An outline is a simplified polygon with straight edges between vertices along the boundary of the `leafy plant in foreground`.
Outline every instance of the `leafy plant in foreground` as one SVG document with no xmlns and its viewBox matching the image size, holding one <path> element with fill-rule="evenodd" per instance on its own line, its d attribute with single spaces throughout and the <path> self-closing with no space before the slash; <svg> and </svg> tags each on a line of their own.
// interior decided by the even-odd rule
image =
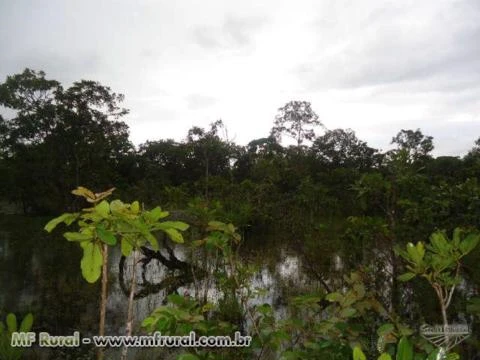
<svg viewBox="0 0 480 360">
<path fill-rule="evenodd" d="M 418 276 L 427 280 L 436 293 L 440 307 L 444 328 L 448 327 L 448 318 L 447 311 L 451 303 L 456 287 L 462 279 L 461 274 L 462 258 L 475 249 L 480 240 L 480 234 L 477 232 L 468 232 L 460 228 L 456 228 L 453 232 L 453 236 L 451 241 L 444 232 L 438 231 L 434 232 L 430 238 L 430 243 L 426 245 L 422 242 L 416 242 L 418 244 L 408 243 L 405 250 L 396 247 L 396 251 L 407 263 L 406 267 L 408 271 L 397 278 L 401 281 L 409 281 Z M 445 343 L 448 344 L 448 333 L 445 333 Z M 453 353 L 448 355 L 453 359 L 456 354 Z"/>
<path fill-rule="evenodd" d="M 30 313 L 25 316 L 21 322 L 20 326 L 18 328 L 16 315 L 12 313 L 7 314 L 5 324 L 0 320 L 0 359 L 5 360 L 17 360 L 21 358 L 25 350 L 24 348 L 20 347 L 12 347 L 11 345 L 12 333 L 17 332 L 21 332 L 25 333 L 30 331 L 32 327 L 33 323 L 33 315 Z"/>
<path fill-rule="evenodd" d="M 114 188 L 102 193 L 95 194 L 91 191 L 83 187 L 79 187 L 71 193 L 85 198 L 93 207 L 84 208 L 80 213 L 66 213 L 52 220 L 44 228 L 50 233 L 60 222 L 70 226 L 75 221 L 80 229 L 75 232 L 65 232 L 64 237 L 69 241 L 78 242 L 84 251 L 81 263 L 82 276 L 90 283 L 94 283 L 102 276 L 99 335 L 103 336 L 105 331 L 105 320 L 107 296 L 108 268 L 108 247 L 117 245 L 117 237 L 120 238 L 120 243 L 122 254 L 127 257 L 133 253 L 133 271 L 130 289 L 127 316 L 127 335 L 131 335 L 133 319 L 133 299 L 135 288 L 135 267 L 137 260 L 136 255 L 139 248 L 148 244 L 155 250 L 159 250 L 158 240 L 152 233 L 161 230 L 173 241 L 179 243 L 184 242 L 181 232 L 187 229 L 188 225 L 182 222 L 174 221 L 159 221 L 169 216 L 168 212 L 157 207 L 149 211 L 141 209 L 138 201 L 127 204 L 119 200 L 114 200 L 109 203 L 105 198 L 112 194 Z M 103 359 L 103 348 L 98 349 L 97 359 Z M 126 359 L 126 349 L 122 356 Z"/>
<path fill-rule="evenodd" d="M 416 242 L 418 244 L 408 243 L 405 250 L 396 247 L 396 251 L 407 263 L 407 272 L 399 276 L 398 279 L 405 282 L 419 276 L 427 280 L 436 293 L 440 307 L 444 326 L 448 325 L 447 310 L 451 303 L 455 289 L 461 280 L 461 259 L 472 251 L 478 244 L 480 240 L 480 235 L 476 232 L 467 232 L 457 227 L 453 233 L 453 237 L 450 241 L 444 232 L 438 231 L 434 232 L 430 238 L 430 243 L 426 245 L 422 242 Z"/>
</svg>

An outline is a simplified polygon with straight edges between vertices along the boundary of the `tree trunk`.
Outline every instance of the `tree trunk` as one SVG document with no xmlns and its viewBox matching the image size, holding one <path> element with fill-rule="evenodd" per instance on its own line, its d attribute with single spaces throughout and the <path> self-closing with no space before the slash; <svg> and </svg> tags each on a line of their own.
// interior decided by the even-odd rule
<svg viewBox="0 0 480 360">
<path fill-rule="evenodd" d="M 103 244 L 102 254 L 103 258 L 102 271 L 101 297 L 100 311 L 99 330 L 99 336 L 105 336 L 105 322 L 106 312 L 107 294 L 108 272 L 108 244 Z M 97 360 L 103 360 L 104 356 L 104 347 L 98 347 L 97 352 Z"/>
<path fill-rule="evenodd" d="M 446 309 L 445 305 L 442 302 L 441 304 L 441 308 L 443 323 L 445 338 L 445 349 L 446 351 L 449 345 L 449 338 L 447 329 L 448 325 L 448 321 Z"/>
<path fill-rule="evenodd" d="M 130 289 L 128 304 L 127 316 L 126 331 L 126 336 L 132 336 L 133 320 L 133 307 L 135 290 L 136 280 L 136 270 L 137 256 L 137 252 L 135 249 L 133 252 L 133 262 Z M 128 347 L 124 346 L 122 350 L 121 360 L 127 360 L 128 351 Z"/>
<path fill-rule="evenodd" d="M 209 190 L 209 162 L 208 155 L 205 155 L 206 164 L 205 173 L 205 197 L 208 204 Z"/>
<path fill-rule="evenodd" d="M 441 311 L 443 323 L 443 327 L 445 343 L 445 350 L 447 350 L 449 341 L 449 338 L 448 333 L 446 328 L 448 327 L 447 309 L 446 300 L 443 295 L 441 287 L 437 285 L 436 288 L 434 285 L 434 288 L 436 292 L 438 298 Z"/>
</svg>

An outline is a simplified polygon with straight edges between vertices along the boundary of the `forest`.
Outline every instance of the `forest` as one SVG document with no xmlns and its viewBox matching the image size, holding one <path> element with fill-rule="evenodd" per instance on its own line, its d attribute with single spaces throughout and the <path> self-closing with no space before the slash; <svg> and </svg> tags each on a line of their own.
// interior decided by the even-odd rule
<svg viewBox="0 0 480 360">
<path fill-rule="evenodd" d="M 95 81 L 80 80 L 67 88 L 41 71 L 27 70 L 7 77 L 0 86 L 0 214 L 0 327 L 0 359 L 194 359 L 347 359 L 362 360 L 479 359 L 480 349 L 480 232 L 480 137 L 465 156 L 433 156 L 435 139 L 418 129 L 399 129 L 392 136 L 390 151 L 372 148 L 350 129 L 326 129 L 308 101 L 292 100 L 280 108 L 269 133 L 242 146 L 231 140 L 221 119 L 205 127 L 192 127 L 181 141 L 162 138 L 162 133 L 151 135 L 155 138 L 135 147 L 129 138 L 129 128 L 123 120 L 130 112 L 121 106 L 124 96 Z M 83 345 L 77 348 L 11 348 L 10 341 L 18 321 L 24 328 L 61 335 L 76 331 L 91 335 L 144 335 L 159 331 L 166 335 L 232 335 L 236 332 L 253 337 L 249 347 L 183 348 L 98 348 Z M 442 345 L 433 344 L 420 329 L 424 325 L 467 325 L 469 334 L 460 344 L 448 331 L 437 339 Z M 150 274 L 156 264 L 155 282 Z"/>
</svg>

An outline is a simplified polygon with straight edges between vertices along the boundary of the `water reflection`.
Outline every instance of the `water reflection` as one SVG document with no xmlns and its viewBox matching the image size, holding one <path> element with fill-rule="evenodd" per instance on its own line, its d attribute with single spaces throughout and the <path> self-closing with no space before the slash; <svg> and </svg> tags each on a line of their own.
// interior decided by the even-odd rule
<svg viewBox="0 0 480 360">
<path fill-rule="evenodd" d="M 307 275 L 302 271 L 301 260 L 297 255 L 288 254 L 283 249 L 272 270 L 268 264 L 258 264 L 260 269 L 251 279 L 250 289 L 264 289 L 251 300 L 249 305 L 266 304 L 273 306 L 279 313 L 284 313 L 286 289 L 294 289 L 300 287 L 308 286 L 310 280 Z M 117 334 L 125 332 L 124 321 L 126 315 L 127 299 L 118 281 L 112 281 L 110 287 L 108 305 L 109 314 L 115 314 L 114 318 L 118 320 L 108 324 L 108 332 Z M 163 305 L 165 297 L 169 294 L 163 289 L 156 293 L 136 300 L 134 306 L 134 317 L 138 320 L 143 319 L 158 307 Z M 151 261 L 146 268 L 145 277 L 153 283 L 159 282 L 171 274 L 165 266 L 158 261 Z M 119 265 L 121 254 L 116 248 L 110 257 L 110 268 L 111 278 L 118 278 Z M 193 283 L 177 288 L 179 294 L 188 294 L 194 298 L 198 289 L 204 289 L 207 284 L 204 280 L 199 282 L 197 290 Z M 222 294 L 215 284 L 209 283 L 207 291 L 207 301 L 217 303 Z M 175 249 L 175 256 L 183 260 L 187 259 L 185 249 L 177 245 Z M 132 267 L 131 263 L 126 271 L 125 278 L 130 279 L 132 275 Z M 140 276 L 140 270 L 137 266 L 137 280 Z M 200 295 L 203 295 L 203 290 L 200 290 Z"/>
<path fill-rule="evenodd" d="M 64 241 L 60 231 L 48 235 L 42 228 L 49 219 L 9 216 L 0 219 L 0 289 L 0 309 L 2 318 L 8 312 L 14 312 L 22 316 L 29 311 L 35 315 L 34 332 L 46 331 L 54 335 L 68 334 L 79 329 L 84 336 L 97 334 L 98 324 L 99 284 L 88 284 L 81 276 L 80 268 L 81 250 L 77 244 Z M 295 293 L 295 289 L 311 286 L 311 281 L 302 269 L 302 261 L 300 257 L 284 248 L 276 246 L 277 251 L 270 251 L 267 258 L 262 250 L 260 256 L 245 255 L 245 260 L 256 264 L 259 270 L 251 279 L 251 289 L 260 288 L 265 290 L 251 301 L 250 305 L 268 303 L 274 307 L 278 317 L 284 317 L 286 298 Z M 121 256 L 119 249 L 112 249 L 109 256 L 109 295 L 108 300 L 106 334 L 124 334 L 127 305 L 127 299 L 119 283 L 119 264 Z M 159 292 L 134 301 L 134 316 L 138 333 L 140 321 L 162 304 L 167 294 L 163 288 Z M 152 261 L 146 266 L 145 278 L 152 283 L 158 283 L 170 273 L 160 261 Z M 208 286 L 207 297 L 210 302 L 217 302 L 222 294 L 213 284 L 200 283 L 200 287 Z M 37 350 L 30 358 L 69 358 L 62 352 L 47 353 L 44 349 Z M 180 294 L 187 292 L 195 297 L 195 285 L 191 283 L 177 289 Z M 185 262 L 188 257 L 183 247 L 178 246 L 174 250 L 177 258 Z M 126 278 L 130 279 L 132 268 L 127 265 Z M 142 275 L 137 270 L 137 280 Z"/>
</svg>

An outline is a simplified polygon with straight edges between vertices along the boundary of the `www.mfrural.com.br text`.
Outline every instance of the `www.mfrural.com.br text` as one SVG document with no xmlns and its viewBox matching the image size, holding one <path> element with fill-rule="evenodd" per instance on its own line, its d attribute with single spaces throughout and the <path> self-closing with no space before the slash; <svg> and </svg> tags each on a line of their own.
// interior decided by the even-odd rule
<svg viewBox="0 0 480 360">
<path fill-rule="evenodd" d="M 229 336 L 199 336 L 193 331 L 184 336 L 170 336 L 162 335 L 161 332 L 156 332 L 151 335 L 127 336 L 102 336 L 82 337 L 79 332 L 74 332 L 73 335 L 63 336 L 53 336 L 46 332 L 35 333 L 33 332 L 16 332 L 12 333 L 11 342 L 11 347 L 30 347 L 36 344 L 40 347 L 78 347 L 82 345 L 93 345 L 97 347 L 246 347 L 250 346 L 251 340 L 251 336 L 244 336 L 239 332 L 235 332 L 233 339 Z"/>
</svg>

